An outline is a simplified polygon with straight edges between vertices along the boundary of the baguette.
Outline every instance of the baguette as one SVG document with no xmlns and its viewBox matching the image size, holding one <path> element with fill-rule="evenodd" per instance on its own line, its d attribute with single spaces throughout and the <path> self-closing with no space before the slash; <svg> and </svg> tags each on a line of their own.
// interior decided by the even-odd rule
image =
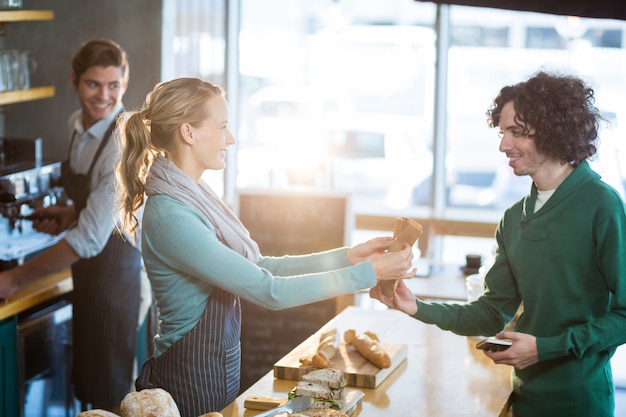
<svg viewBox="0 0 626 417">
<path fill-rule="evenodd" d="M 355 330 L 351 329 L 344 332 L 344 340 L 347 344 L 351 344 L 359 353 L 375 365 L 381 368 L 389 368 L 391 365 L 391 360 L 388 354 L 385 352 L 376 335 L 371 332 L 367 332 L 357 335 Z"/>
<path fill-rule="evenodd" d="M 402 250 L 405 242 L 406 243 L 413 246 L 421 234 L 423 229 L 420 224 L 406 217 L 399 217 L 395 219 L 393 235 L 394 240 L 388 251 L 393 252 Z M 383 290 L 383 294 L 387 297 L 393 297 L 397 284 L 397 280 L 389 280 L 387 281 L 382 281 L 381 284 Z"/>
<path fill-rule="evenodd" d="M 327 368 L 330 364 L 330 360 L 335 357 L 338 350 L 338 337 L 337 328 L 332 327 L 327 329 L 320 334 L 320 340 L 315 353 L 311 358 L 301 358 L 300 362 L 305 365 L 312 365 L 318 368 Z"/>
</svg>

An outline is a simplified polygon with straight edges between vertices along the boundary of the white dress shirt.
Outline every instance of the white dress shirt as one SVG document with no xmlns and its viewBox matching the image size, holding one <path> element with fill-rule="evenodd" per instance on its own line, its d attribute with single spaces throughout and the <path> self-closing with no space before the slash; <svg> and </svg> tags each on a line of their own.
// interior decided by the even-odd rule
<svg viewBox="0 0 626 417">
<path fill-rule="evenodd" d="M 115 202 L 115 168 L 118 160 L 117 143 L 118 132 L 116 128 L 94 166 L 89 185 L 90 191 L 86 206 L 80 213 L 77 224 L 66 233 L 65 240 L 81 258 L 90 258 L 97 255 L 102 251 L 119 220 L 119 214 Z M 71 152 L 70 167 L 74 173 L 83 174 L 87 173 L 97 150 L 112 121 L 124 107 L 120 104 L 107 118 L 99 121 L 86 130 L 82 124 L 82 110 L 75 111 L 70 117 L 68 123 L 70 139 L 74 136 Z"/>
</svg>

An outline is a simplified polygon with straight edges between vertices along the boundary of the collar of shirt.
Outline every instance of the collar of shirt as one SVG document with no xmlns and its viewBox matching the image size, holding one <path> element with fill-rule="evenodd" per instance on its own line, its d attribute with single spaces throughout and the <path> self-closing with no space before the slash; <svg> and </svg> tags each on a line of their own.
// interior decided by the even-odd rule
<svg viewBox="0 0 626 417">
<path fill-rule="evenodd" d="M 70 161 L 70 167 L 78 173 L 86 173 L 103 138 L 112 122 L 123 108 L 121 102 L 108 116 L 108 117 L 97 122 L 85 131 L 82 122 L 82 111 L 79 110 L 72 115 L 73 123 L 70 123 L 73 129 L 72 134 L 73 138 Z"/>
<path fill-rule="evenodd" d="M 83 133 L 88 133 L 90 137 L 100 139 L 102 139 L 108 128 L 113 121 L 116 116 L 123 110 L 123 104 L 119 103 L 109 114 L 106 118 L 98 121 L 85 131 L 84 127 L 82 123 L 82 111 L 77 111 L 73 116 L 74 119 L 73 128 L 79 138 L 85 134 Z"/>
</svg>

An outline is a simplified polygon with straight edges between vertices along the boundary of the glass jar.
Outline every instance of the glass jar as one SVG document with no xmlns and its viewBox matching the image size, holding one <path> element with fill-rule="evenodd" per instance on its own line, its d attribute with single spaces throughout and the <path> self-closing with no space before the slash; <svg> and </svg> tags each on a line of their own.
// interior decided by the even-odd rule
<svg viewBox="0 0 626 417">
<path fill-rule="evenodd" d="M 467 300 L 469 303 L 477 299 L 484 293 L 485 289 L 485 277 L 483 273 L 477 273 L 466 276 Z"/>
</svg>

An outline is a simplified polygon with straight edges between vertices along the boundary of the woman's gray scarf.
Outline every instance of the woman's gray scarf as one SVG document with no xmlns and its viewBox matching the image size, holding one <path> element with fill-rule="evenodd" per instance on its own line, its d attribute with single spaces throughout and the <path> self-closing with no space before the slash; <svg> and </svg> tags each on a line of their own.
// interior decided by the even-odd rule
<svg viewBox="0 0 626 417">
<path fill-rule="evenodd" d="M 151 166 L 145 185 L 145 191 L 148 197 L 156 195 L 166 195 L 179 201 L 194 209 L 209 220 L 215 227 L 218 239 L 228 247 L 255 263 L 259 260 L 259 246 L 251 239 L 248 231 L 230 209 L 217 195 L 202 178 L 197 184 L 171 161 L 159 154 Z"/>
</svg>

